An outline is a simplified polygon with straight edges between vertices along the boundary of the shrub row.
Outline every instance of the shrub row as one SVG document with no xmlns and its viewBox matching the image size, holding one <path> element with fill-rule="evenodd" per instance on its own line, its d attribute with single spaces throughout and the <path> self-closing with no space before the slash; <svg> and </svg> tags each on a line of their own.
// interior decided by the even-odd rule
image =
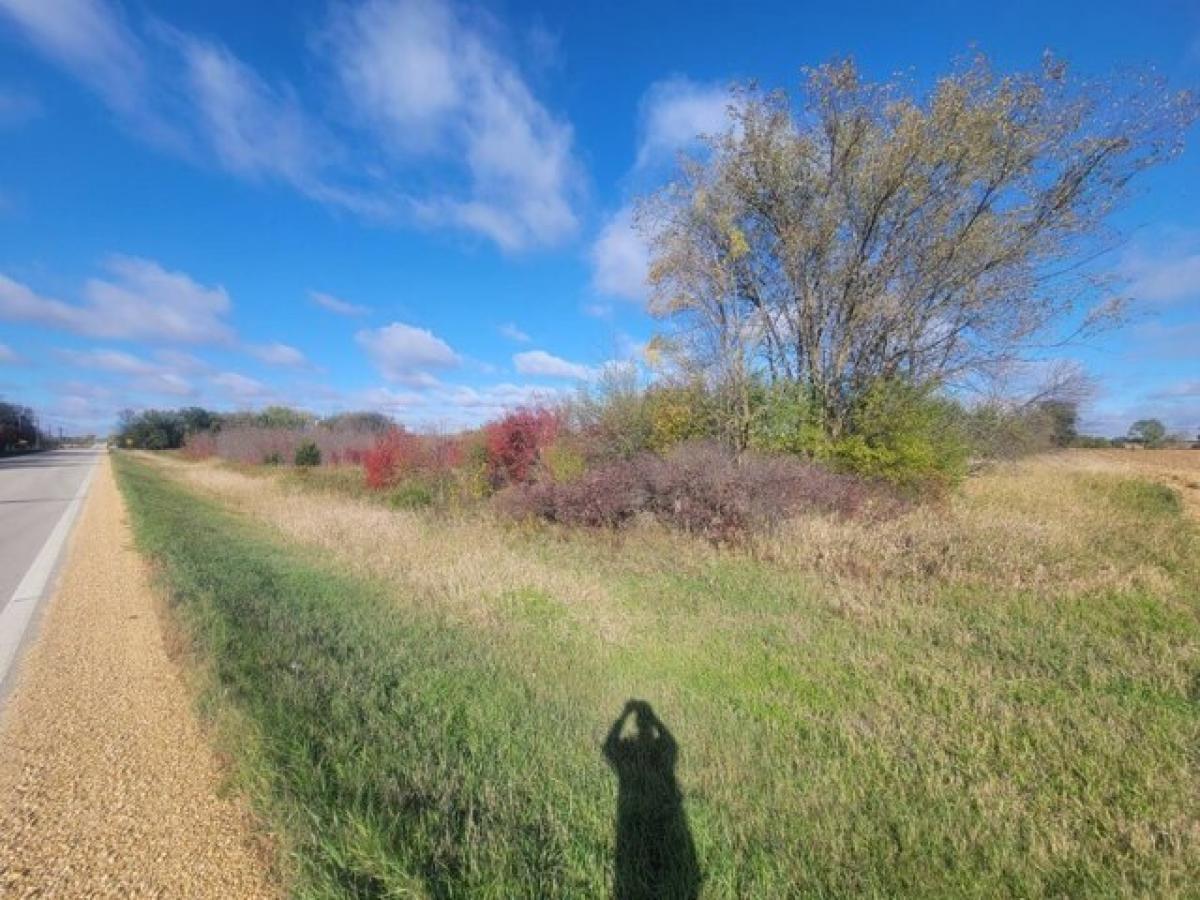
<svg viewBox="0 0 1200 900">
<path fill-rule="evenodd" d="M 850 516 L 891 501 L 886 493 L 859 477 L 838 473 L 794 457 L 748 453 L 739 458 L 713 441 L 681 444 L 664 455 L 645 453 L 599 465 L 568 481 L 547 480 L 509 487 L 496 498 L 502 513 L 515 518 L 535 518 L 572 525 L 618 527 L 641 515 L 649 515 L 665 524 L 718 541 L 736 540 L 752 529 L 766 528 L 798 512 L 819 512 Z"/>
</svg>

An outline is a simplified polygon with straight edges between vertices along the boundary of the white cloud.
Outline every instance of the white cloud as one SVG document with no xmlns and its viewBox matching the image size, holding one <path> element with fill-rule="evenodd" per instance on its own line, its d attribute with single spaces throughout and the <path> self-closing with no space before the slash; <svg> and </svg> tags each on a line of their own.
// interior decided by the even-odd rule
<svg viewBox="0 0 1200 900">
<path fill-rule="evenodd" d="M 513 355 L 513 362 L 517 372 L 527 375 L 543 376 L 581 380 L 587 380 L 595 375 L 595 370 L 581 364 L 571 362 L 541 350 L 533 350 Z"/>
<path fill-rule="evenodd" d="M 1149 393 L 1145 396 L 1152 400 L 1179 401 L 1195 399 L 1200 400 L 1200 379 L 1190 379 L 1172 383 Z"/>
<path fill-rule="evenodd" d="M 186 33 L 157 18 L 144 16 L 138 31 L 126 20 L 117 4 L 103 0 L 0 0 L 0 12 L 7 12 L 32 44 L 95 91 L 133 133 L 153 144 L 192 161 L 204 161 L 207 152 L 223 169 L 249 180 L 273 179 L 287 183 L 311 198 L 369 216 L 389 216 L 393 202 L 332 183 L 326 174 L 340 155 L 338 146 L 322 123 L 305 112 L 297 95 L 287 84 L 273 86 L 221 45 Z"/>
<path fill-rule="evenodd" d="M 720 84 L 702 84 L 678 76 L 651 84 L 639 103 L 638 145 L 632 174 L 648 177 L 658 176 L 673 162 L 678 152 L 694 147 L 701 136 L 720 133 L 730 128 L 729 107 L 731 96 L 728 88 Z M 647 299 L 650 253 L 645 237 L 636 229 L 632 207 L 626 204 L 607 220 L 591 248 L 592 288 L 599 294 L 643 302 Z"/>
<path fill-rule="evenodd" d="M 582 311 L 590 317 L 602 320 L 611 320 L 615 311 L 613 304 L 605 302 L 589 302 L 582 305 Z"/>
<path fill-rule="evenodd" d="M 57 356 L 71 366 L 120 376 L 124 376 L 119 389 L 121 397 L 147 394 L 177 398 L 192 397 L 198 393 L 194 385 L 168 365 L 161 362 L 153 362 L 125 352 L 103 348 L 86 350 L 57 350 Z M 67 393 L 95 398 L 111 396 L 114 390 L 99 384 L 73 381 L 65 389 Z"/>
<path fill-rule="evenodd" d="M 279 180 L 318 202 L 344 208 L 370 219 L 393 220 L 403 213 L 418 224 L 463 228 L 485 236 L 510 251 L 560 243 L 579 227 L 574 205 L 584 188 L 569 122 L 551 113 L 532 93 L 517 64 L 502 50 L 495 28 L 475 14 L 460 13 L 451 0 L 371 0 L 337 5 L 324 32 L 310 42 L 321 72 L 333 73 L 353 114 L 319 117 L 307 109 L 303 97 L 286 82 L 269 81 L 218 42 L 204 40 L 147 14 L 128 21 L 117 3 L 100 0 L 0 0 L 0 8 L 36 48 L 91 88 L 135 135 L 192 162 L 211 162 L 250 181 Z M 353 130 L 364 126 L 383 138 L 384 148 L 372 146 Z M 330 87 L 320 84 L 317 96 L 327 96 Z"/>
<path fill-rule="evenodd" d="M 223 47 L 173 31 L 183 58 L 186 81 L 200 119 L 200 131 L 208 137 L 219 161 L 232 172 L 252 178 L 275 175 L 307 191 L 311 187 L 314 174 L 322 165 L 322 140 L 291 93 L 277 91 Z"/>
<path fill-rule="evenodd" d="M 190 397 L 197 394 L 196 388 L 189 382 L 177 373 L 160 371 L 135 379 L 131 386 L 135 389 L 154 394 L 162 394 L 177 397 Z"/>
<path fill-rule="evenodd" d="M 116 7 L 101 0 L 0 0 L 0 12 L 8 15 L 34 45 L 100 94 L 109 105 L 130 116 L 140 116 L 143 105 L 142 96 L 147 78 L 145 59 L 137 37 L 130 29 Z"/>
<path fill-rule="evenodd" d="M 501 335 L 513 341 L 520 343 L 528 343 L 533 339 L 515 324 L 510 322 L 500 326 L 499 330 Z"/>
<path fill-rule="evenodd" d="M 1128 292 L 1135 300 L 1165 304 L 1187 299 L 1200 298 L 1200 236 L 1184 233 L 1167 233 L 1152 246 L 1143 241 L 1130 248 L 1125 254 L 1118 268 L 1121 275 L 1128 280 Z"/>
<path fill-rule="evenodd" d="M 185 343 L 228 343 L 234 334 L 224 319 L 232 304 L 223 287 L 204 287 L 182 272 L 170 272 L 151 260 L 116 255 L 105 262 L 108 278 L 90 278 L 84 286 L 84 303 L 78 305 L 40 296 L 24 285 L 0 274 L 0 318 L 33 322 L 97 338 L 146 339 Z"/>
<path fill-rule="evenodd" d="M 436 379 L 426 370 L 455 368 L 461 364 L 461 359 L 446 342 L 428 330 L 396 322 L 379 329 L 358 331 L 356 339 L 378 370 L 390 380 L 417 386 L 430 386 L 436 383 Z"/>
<path fill-rule="evenodd" d="M 14 364 L 21 361 L 21 357 L 6 344 L 0 343 L 0 364 Z"/>
<path fill-rule="evenodd" d="M 127 375 L 146 375 L 160 371 L 160 367 L 152 363 L 121 351 L 102 349 L 95 349 L 86 351 L 62 350 L 58 351 L 58 355 L 70 364 L 80 367 Z"/>
<path fill-rule="evenodd" d="M 56 353 L 63 361 L 73 366 L 128 377 L 122 387 L 122 393 L 138 392 L 176 397 L 190 397 L 197 393 L 196 388 L 167 362 L 154 362 L 120 351 L 102 348 L 82 351 L 74 350 L 60 350 Z M 74 386 L 70 393 L 80 394 L 85 392 Z M 161 361 L 164 357 L 170 361 L 172 354 L 158 354 Z M 109 393 L 108 389 L 97 386 L 99 390 Z"/>
<path fill-rule="evenodd" d="M 237 401 L 246 401 L 259 400 L 270 393 L 270 389 L 260 381 L 235 372 L 227 371 L 213 376 L 210 380 L 216 386 L 223 389 Z"/>
<path fill-rule="evenodd" d="M 271 365 L 298 368 L 306 367 L 310 365 L 304 354 L 298 349 L 292 346 L 277 342 L 267 344 L 246 346 L 247 351 L 253 356 L 261 361 Z"/>
<path fill-rule="evenodd" d="M 640 301 L 644 301 L 647 295 L 647 280 L 649 269 L 649 249 L 643 236 L 635 229 L 632 210 L 628 207 L 622 207 L 606 224 L 592 247 L 590 255 L 593 270 L 592 283 L 594 290 L 605 295 Z"/>
<path fill-rule="evenodd" d="M 570 124 L 553 116 L 533 95 L 516 65 L 503 54 L 487 32 L 468 21 L 444 0 L 368 0 L 335 16 L 324 42 L 332 54 L 346 97 L 363 121 L 377 130 L 400 161 L 423 158 L 444 162 L 467 176 L 469 190 L 448 190 L 412 199 L 412 209 L 418 219 L 432 224 L 451 224 L 483 234 L 507 251 L 557 244 L 578 229 L 572 202 L 581 189 L 581 179 L 572 148 L 573 136 Z"/>
<path fill-rule="evenodd" d="M 327 310 L 340 315 L 352 317 L 366 315 L 371 311 L 366 307 L 345 301 L 327 293 L 316 291 L 310 291 L 310 297 L 315 304 Z"/>
<path fill-rule="evenodd" d="M 430 427 L 440 429 L 453 429 L 475 427 L 519 407 L 550 405 L 570 393 L 570 389 L 504 382 L 479 386 L 438 384 L 427 389 L 408 391 L 397 391 L 387 387 L 377 387 L 337 395 L 337 408 L 371 409 L 393 417 L 411 427 Z"/>
<path fill-rule="evenodd" d="M 162 365 L 174 371 L 195 374 L 205 373 L 211 370 L 211 365 L 205 361 L 191 354 L 182 351 L 170 349 L 162 349 L 155 352 L 154 356 Z"/>
<path fill-rule="evenodd" d="M 671 163 L 678 152 L 694 144 L 702 136 L 724 132 L 729 126 L 728 108 L 731 98 L 728 87 L 720 84 L 702 84 L 677 76 L 651 85 L 642 98 L 639 110 L 639 143 L 635 164 L 635 169 L 645 169 Z"/>
<path fill-rule="evenodd" d="M 1133 330 L 1132 339 L 1126 344 L 1126 356 L 1132 359 L 1144 360 L 1179 359 L 1195 358 L 1200 347 L 1200 320 L 1168 324 L 1157 321 L 1145 322 Z"/>
</svg>

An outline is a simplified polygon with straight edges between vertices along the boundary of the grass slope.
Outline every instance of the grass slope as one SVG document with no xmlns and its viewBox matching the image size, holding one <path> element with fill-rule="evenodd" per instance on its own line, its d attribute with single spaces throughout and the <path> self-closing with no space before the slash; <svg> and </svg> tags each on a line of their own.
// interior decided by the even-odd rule
<svg viewBox="0 0 1200 900">
<path fill-rule="evenodd" d="M 260 778 L 260 802 L 298 860 L 297 895 L 542 897 L 621 896 L 778 896 L 1186 895 L 1200 873 L 1196 749 L 1200 744 L 1198 542 L 1173 493 L 1137 480 L 1051 473 L 1046 484 L 1093 513 L 1078 522 L 1044 522 L 1042 540 L 1025 545 L 989 520 L 981 550 L 970 534 L 904 534 L 904 552 L 879 554 L 886 590 L 870 579 L 835 579 L 737 553 L 678 553 L 679 544 L 651 537 L 624 545 L 536 533 L 511 539 L 534 573 L 555 566 L 565 581 L 598 579 L 614 638 L 600 639 L 536 579 L 504 567 L 480 600 L 490 618 L 439 612 L 439 588 L 426 571 L 350 578 L 333 548 L 299 542 L 196 496 L 145 463 L 120 457 L 118 467 L 142 547 L 159 561 L 178 610 L 213 667 L 216 703 L 237 713 L 241 753 Z M 455 526 L 429 524 L 450 572 Z M 990 488 L 972 504 L 1019 507 L 1021 498 Z M 955 577 L 925 576 L 939 555 L 955 558 Z M 814 525 L 801 546 L 820 547 L 825 526 Z M 838 544 L 885 540 L 878 528 Z M 909 556 L 922 559 L 914 578 L 903 574 Z M 1046 590 L 1046 570 L 1063 590 Z"/>
</svg>

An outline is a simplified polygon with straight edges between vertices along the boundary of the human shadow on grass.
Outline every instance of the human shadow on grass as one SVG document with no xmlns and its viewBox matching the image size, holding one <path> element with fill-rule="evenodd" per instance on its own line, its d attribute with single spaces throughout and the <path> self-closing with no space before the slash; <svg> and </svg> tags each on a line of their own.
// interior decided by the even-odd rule
<svg viewBox="0 0 1200 900">
<path fill-rule="evenodd" d="M 630 700 L 610 729 L 603 746 L 604 755 L 619 779 L 613 894 L 614 900 L 646 900 L 664 898 L 672 900 L 692 900 L 700 894 L 701 874 L 675 771 L 678 747 L 672 734 L 645 701 Z M 632 716 L 636 732 L 626 737 L 621 735 Z"/>
</svg>

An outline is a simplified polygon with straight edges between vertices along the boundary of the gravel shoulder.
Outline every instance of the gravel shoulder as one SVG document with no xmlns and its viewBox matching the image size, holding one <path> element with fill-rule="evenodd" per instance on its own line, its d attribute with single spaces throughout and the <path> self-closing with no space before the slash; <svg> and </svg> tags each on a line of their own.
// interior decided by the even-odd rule
<svg viewBox="0 0 1200 900">
<path fill-rule="evenodd" d="M 279 896 L 269 877 L 270 859 L 244 803 L 221 794 L 222 769 L 196 716 L 183 674 L 169 655 L 158 598 L 150 584 L 148 567 L 134 549 L 123 503 L 108 460 L 103 461 L 74 534 L 58 590 L 47 611 L 38 640 L 29 648 L 19 681 L 0 722 L 0 896 L 175 897 L 251 898 Z"/>
</svg>

